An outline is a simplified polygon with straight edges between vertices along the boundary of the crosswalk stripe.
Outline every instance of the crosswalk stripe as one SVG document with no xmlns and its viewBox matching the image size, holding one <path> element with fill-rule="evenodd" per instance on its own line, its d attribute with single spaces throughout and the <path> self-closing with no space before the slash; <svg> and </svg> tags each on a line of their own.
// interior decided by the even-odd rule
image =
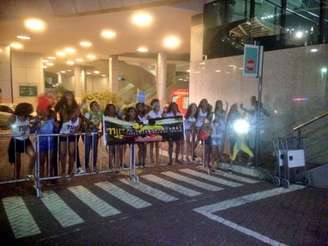
<svg viewBox="0 0 328 246">
<path fill-rule="evenodd" d="M 98 197 L 93 193 L 86 188 L 82 186 L 75 186 L 73 187 L 69 187 L 68 190 L 69 190 L 80 200 L 99 215 L 103 217 L 111 216 L 119 214 L 121 212 L 119 210 L 113 207 L 103 200 Z"/>
<path fill-rule="evenodd" d="M 14 196 L 10 197 L 2 198 L 2 202 L 4 206 L 4 208 L 12 230 L 15 236 L 15 238 L 21 238 L 36 235 L 41 233 L 40 229 L 39 228 L 31 214 L 25 204 L 22 198 L 18 196 Z"/>
<path fill-rule="evenodd" d="M 160 190 L 154 188 L 139 181 L 140 182 L 130 182 L 129 180 L 125 179 L 120 179 L 121 182 L 130 186 L 140 191 L 157 199 L 164 202 L 170 202 L 178 200 L 179 199 L 166 193 Z"/>
<path fill-rule="evenodd" d="M 59 195 L 58 195 L 53 191 L 43 192 L 43 196 L 41 199 L 45 206 L 47 207 L 50 212 L 59 223 L 62 227 L 67 227 L 82 223 L 84 222 L 82 218 L 76 213 L 61 199 Z"/>
<path fill-rule="evenodd" d="M 239 187 L 243 185 L 240 183 L 235 182 L 220 178 L 206 174 L 202 172 L 200 172 L 190 169 L 180 169 L 179 171 L 183 172 L 184 173 L 210 181 L 220 184 L 225 185 L 231 187 Z"/>
<path fill-rule="evenodd" d="M 241 176 L 231 173 L 226 172 L 221 170 L 215 170 L 215 174 L 217 174 L 224 177 L 232 179 L 237 181 L 246 183 L 253 184 L 260 182 L 260 181 L 254 179 Z M 200 169 L 202 168 L 201 166 Z"/>
<path fill-rule="evenodd" d="M 173 190 L 186 196 L 191 197 L 196 196 L 201 194 L 200 192 L 193 190 L 181 185 L 175 183 L 164 179 L 154 175 L 150 174 L 142 176 L 142 178 L 152 182 L 157 183 L 157 184 Z"/>
<path fill-rule="evenodd" d="M 138 209 L 143 208 L 150 206 L 152 204 L 140 198 L 127 192 L 119 187 L 111 183 L 107 182 L 100 182 L 95 184 L 97 186 L 104 190 L 115 197 L 133 207 Z"/>
<path fill-rule="evenodd" d="M 188 183 L 202 189 L 212 191 L 218 191 L 223 190 L 223 188 L 209 184 L 193 179 L 186 176 L 182 175 L 169 171 L 165 172 L 162 172 L 162 174 L 177 180 L 180 181 L 184 181 L 182 182 Z"/>
</svg>

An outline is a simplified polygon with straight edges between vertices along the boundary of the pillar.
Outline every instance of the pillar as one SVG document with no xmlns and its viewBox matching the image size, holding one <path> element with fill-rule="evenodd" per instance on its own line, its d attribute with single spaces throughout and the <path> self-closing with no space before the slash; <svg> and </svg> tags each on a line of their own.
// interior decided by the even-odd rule
<svg viewBox="0 0 328 246">
<path fill-rule="evenodd" d="M 159 52 L 157 56 L 157 64 L 156 83 L 157 97 L 162 105 L 165 105 L 167 102 L 167 57 L 165 53 L 161 52 Z"/>
<path fill-rule="evenodd" d="M 108 87 L 109 91 L 116 94 L 118 93 L 119 85 L 118 79 L 119 65 L 118 57 L 116 56 L 111 56 L 110 58 L 109 56 L 108 63 L 109 68 L 108 70 L 109 74 L 108 75 Z"/>
<path fill-rule="evenodd" d="M 82 98 L 85 96 L 86 92 L 86 90 L 85 71 L 82 67 L 78 66 L 75 66 L 74 69 L 74 87 L 73 85 L 75 97 L 78 102 L 81 102 Z"/>
<path fill-rule="evenodd" d="M 11 49 L 7 46 L 8 47 L 2 46 L 0 46 L 0 103 L 13 103 L 13 95 L 12 86 L 11 71 L 10 50 Z"/>
</svg>

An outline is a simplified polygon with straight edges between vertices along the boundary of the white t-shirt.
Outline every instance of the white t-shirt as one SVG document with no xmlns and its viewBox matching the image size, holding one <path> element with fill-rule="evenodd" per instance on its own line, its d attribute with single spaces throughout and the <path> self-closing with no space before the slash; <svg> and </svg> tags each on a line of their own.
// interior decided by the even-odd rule
<svg viewBox="0 0 328 246">
<path fill-rule="evenodd" d="M 175 115 L 173 112 L 168 112 L 166 115 L 166 117 L 173 117 L 180 116 L 183 115 L 179 112 L 178 111 Z"/>
<path fill-rule="evenodd" d="M 26 140 L 28 137 L 30 133 L 29 120 L 27 119 L 23 120 L 25 121 L 18 120 L 20 119 L 16 116 L 15 122 L 11 125 L 13 136 L 14 138 L 20 140 Z"/>
<path fill-rule="evenodd" d="M 162 110 L 161 110 L 157 112 L 156 112 L 153 110 L 152 110 L 148 113 L 148 117 L 149 119 L 162 118 L 162 114 L 163 114 Z"/>
<path fill-rule="evenodd" d="M 196 119 L 195 117 L 188 117 L 190 118 L 186 118 L 184 122 L 185 131 L 186 130 L 190 130 L 193 125 L 195 125 Z"/>
<path fill-rule="evenodd" d="M 196 126 L 197 128 L 201 128 L 202 127 L 204 123 L 206 118 L 207 118 L 208 114 L 207 112 L 203 112 L 200 108 L 200 110 L 197 117 L 196 122 Z"/>
<path fill-rule="evenodd" d="M 144 116 L 138 115 L 137 118 L 138 116 L 138 121 L 146 125 L 147 123 L 148 125 L 148 121 L 146 116 Z"/>
<path fill-rule="evenodd" d="M 80 119 L 78 117 L 74 122 L 71 120 L 63 123 L 61 128 L 60 130 L 60 134 L 71 134 L 75 133 L 75 131 L 78 127 L 80 123 Z"/>
</svg>

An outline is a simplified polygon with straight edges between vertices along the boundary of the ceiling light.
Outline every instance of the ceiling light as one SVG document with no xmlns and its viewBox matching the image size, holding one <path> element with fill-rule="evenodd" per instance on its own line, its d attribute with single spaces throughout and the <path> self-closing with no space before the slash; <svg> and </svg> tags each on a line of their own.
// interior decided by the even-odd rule
<svg viewBox="0 0 328 246">
<path fill-rule="evenodd" d="M 220 70 L 215 70 L 215 72 L 220 73 L 222 71 Z"/>
<path fill-rule="evenodd" d="M 100 75 L 103 77 L 106 77 L 106 75 L 104 74 Z"/>
<path fill-rule="evenodd" d="M 100 71 L 96 70 L 92 72 L 95 74 L 100 74 Z"/>
<path fill-rule="evenodd" d="M 81 42 L 79 43 L 81 47 L 87 48 L 92 46 L 92 42 L 87 40 L 81 40 L 83 41 L 79 41 Z"/>
<path fill-rule="evenodd" d="M 304 32 L 302 31 L 296 31 L 295 34 L 295 38 L 298 39 L 302 39 L 304 36 Z"/>
<path fill-rule="evenodd" d="M 50 62 L 46 63 L 47 66 L 54 66 L 54 63 Z"/>
<path fill-rule="evenodd" d="M 72 70 L 70 69 L 65 70 L 68 72 L 72 72 Z"/>
<path fill-rule="evenodd" d="M 11 48 L 16 49 L 23 49 L 24 46 L 20 43 L 18 42 L 12 42 L 10 45 Z"/>
<path fill-rule="evenodd" d="M 318 49 L 317 48 L 313 48 L 309 50 L 311 51 L 310 52 L 314 53 L 318 51 Z"/>
<path fill-rule="evenodd" d="M 321 69 L 321 73 L 324 74 L 326 74 L 328 70 L 328 68 L 326 67 L 322 67 Z"/>
<path fill-rule="evenodd" d="M 137 48 L 137 51 L 141 53 L 145 53 L 149 51 L 147 47 L 143 46 L 141 46 Z"/>
<path fill-rule="evenodd" d="M 48 57 L 47 58 L 47 59 L 52 60 L 56 60 L 56 57 L 50 56 Z"/>
<path fill-rule="evenodd" d="M 150 13 L 142 12 L 137 12 L 139 13 L 135 13 L 132 17 L 132 23 L 137 26 L 141 27 L 145 27 L 150 25 L 152 23 L 153 19 L 152 15 L 148 14 Z"/>
<path fill-rule="evenodd" d="M 28 36 L 24 35 L 19 35 L 15 37 L 22 40 L 28 40 L 32 39 Z"/>
<path fill-rule="evenodd" d="M 67 63 L 66 64 L 70 66 L 72 66 L 76 63 L 73 61 L 69 60 L 65 62 Z"/>
<path fill-rule="evenodd" d="M 67 72 L 63 70 L 61 71 L 60 72 L 60 73 L 65 74 Z"/>
<path fill-rule="evenodd" d="M 65 47 L 65 52 L 68 54 L 74 54 L 76 51 L 76 49 L 72 47 L 67 47 L 66 49 Z"/>
<path fill-rule="evenodd" d="M 186 72 L 189 73 L 192 71 L 189 69 L 187 69 Z"/>
<path fill-rule="evenodd" d="M 67 54 L 63 51 L 58 51 L 57 50 L 56 55 L 60 57 L 65 57 L 66 55 Z"/>
<path fill-rule="evenodd" d="M 46 69 L 48 67 L 45 65 L 43 65 L 43 68 Z"/>
<path fill-rule="evenodd" d="M 116 37 L 116 35 L 117 35 L 115 31 L 106 29 L 107 30 L 102 30 L 101 35 L 103 38 L 108 39 L 112 39 Z"/>
<path fill-rule="evenodd" d="M 93 54 L 89 54 L 85 57 L 90 60 L 95 60 L 96 58 L 97 57 Z"/>
<path fill-rule="evenodd" d="M 45 22 L 43 20 L 35 18 L 29 18 L 24 21 L 24 26 L 28 29 L 34 32 L 41 32 L 45 30 L 46 26 Z"/>
<path fill-rule="evenodd" d="M 82 58 L 76 58 L 75 61 L 80 63 L 85 61 L 84 60 L 83 58 Z"/>
<path fill-rule="evenodd" d="M 164 48 L 165 47 L 169 49 L 173 49 L 178 48 L 181 44 L 181 39 L 179 37 L 172 35 L 165 37 L 163 41 Z"/>
<path fill-rule="evenodd" d="M 49 60 L 45 59 L 43 59 L 42 62 L 45 63 L 49 62 Z"/>
<path fill-rule="evenodd" d="M 91 72 L 86 72 L 87 75 L 91 75 Z"/>
</svg>

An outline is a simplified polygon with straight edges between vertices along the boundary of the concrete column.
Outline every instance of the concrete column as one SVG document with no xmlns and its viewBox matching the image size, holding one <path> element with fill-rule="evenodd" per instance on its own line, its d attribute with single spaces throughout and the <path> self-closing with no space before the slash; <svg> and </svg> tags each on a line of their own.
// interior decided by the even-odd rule
<svg viewBox="0 0 328 246">
<path fill-rule="evenodd" d="M 118 79 L 119 65 L 118 57 L 116 56 L 111 56 L 110 58 L 109 56 L 108 63 L 109 68 L 108 70 L 109 74 L 108 75 L 108 88 L 110 92 L 114 93 L 118 93 L 119 85 Z"/>
<path fill-rule="evenodd" d="M 0 103 L 12 103 L 13 99 L 12 96 L 12 85 L 11 80 L 12 82 L 11 75 L 10 47 L 1 46 L 0 47 Z"/>
<path fill-rule="evenodd" d="M 57 80 L 58 84 L 62 84 L 62 76 L 60 72 L 58 72 L 57 75 Z"/>
<path fill-rule="evenodd" d="M 85 76 L 85 72 L 83 68 L 79 66 L 75 66 L 74 69 L 74 93 L 77 101 L 80 102 L 86 93 L 85 86 L 86 88 Z"/>
<path fill-rule="evenodd" d="M 157 65 L 156 82 L 157 98 L 159 99 L 162 106 L 166 104 L 167 102 L 167 57 L 165 53 L 161 52 L 159 52 L 157 56 Z"/>
</svg>

